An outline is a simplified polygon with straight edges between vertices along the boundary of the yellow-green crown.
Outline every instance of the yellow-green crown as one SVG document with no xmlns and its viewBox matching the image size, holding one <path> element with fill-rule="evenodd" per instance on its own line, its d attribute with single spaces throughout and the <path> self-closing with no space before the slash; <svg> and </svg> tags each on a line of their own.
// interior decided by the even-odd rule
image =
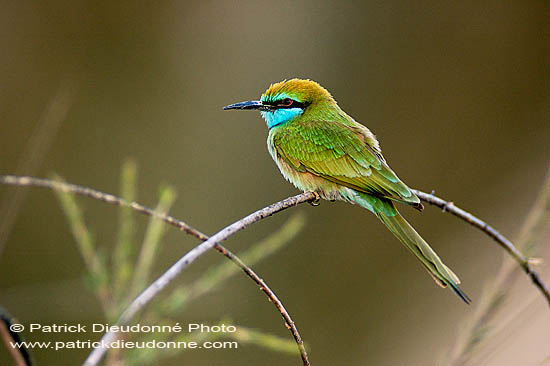
<svg viewBox="0 0 550 366">
<path fill-rule="evenodd" d="M 284 80 L 280 82 L 272 84 L 270 86 L 262 96 L 261 100 L 273 100 L 288 97 L 301 102 L 313 103 L 318 101 L 325 100 L 334 101 L 332 95 L 324 88 L 316 82 L 308 79 L 300 79 L 294 78 L 289 80 Z"/>
</svg>

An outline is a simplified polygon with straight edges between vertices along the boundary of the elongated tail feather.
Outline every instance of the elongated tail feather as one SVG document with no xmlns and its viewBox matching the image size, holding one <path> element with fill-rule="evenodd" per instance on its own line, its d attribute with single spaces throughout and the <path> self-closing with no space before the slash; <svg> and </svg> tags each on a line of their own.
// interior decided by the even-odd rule
<svg viewBox="0 0 550 366">
<path fill-rule="evenodd" d="M 412 252 L 413 252 L 425 267 L 436 283 L 443 287 L 450 286 L 459 297 L 468 305 L 471 301 L 459 286 L 460 282 L 459 278 L 444 264 L 435 252 L 403 217 L 396 211 L 395 216 L 388 216 L 381 212 L 376 214 L 377 216 L 396 237 Z"/>
</svg>

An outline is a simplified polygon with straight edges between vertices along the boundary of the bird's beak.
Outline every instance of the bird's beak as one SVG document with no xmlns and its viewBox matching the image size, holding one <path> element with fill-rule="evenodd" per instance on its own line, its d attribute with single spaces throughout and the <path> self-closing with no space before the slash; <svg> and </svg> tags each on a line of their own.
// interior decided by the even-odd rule
<svg viewBox="0 0 550 366">
<path fill-rule="evenodd" d="M 223 107 L 224 110 L 236 109 L 247 110 L 253 110 L 268 111 L 272 108 L 268 105 L 263 104 L 261 101 L 245 101 L 247 102 L 242 102 L 233 104 Z"/>
</svg>

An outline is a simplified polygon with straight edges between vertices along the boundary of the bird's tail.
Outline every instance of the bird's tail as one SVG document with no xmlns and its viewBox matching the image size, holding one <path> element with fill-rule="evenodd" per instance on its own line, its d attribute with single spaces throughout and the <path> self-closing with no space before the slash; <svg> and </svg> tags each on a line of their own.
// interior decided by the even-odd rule
<svg viewBox="0 0 550 366">
<path fill-rule="evenodd" d="M 382 212 L 375 214 L 386 226 L 410 251 L 414 253 L 421 262 L 438 285 L 442 287 L 450 286 L 454 291 L 465 303 L 469 304 L 471 300 L 462 290 L 459 286 L 460 282 L 459 278 L 444 264 L 435 252 L 415 230 L 400 214 L 395 208 L 395 215 L 389 216 Z"/>
</svg>

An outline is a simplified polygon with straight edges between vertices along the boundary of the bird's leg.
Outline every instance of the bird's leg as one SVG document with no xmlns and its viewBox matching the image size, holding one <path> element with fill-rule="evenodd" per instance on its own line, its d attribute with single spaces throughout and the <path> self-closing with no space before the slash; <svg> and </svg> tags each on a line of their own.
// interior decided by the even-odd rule
<svg viewBox="0 0 550 366">
<path fill-rule="evenodd" d="M 313 193 L 315 197 L 316 198 L 312 201 L 307 202 L 312 206 L 319 206 L 320 204 L 321 199 L 320 195 L 316 192 L 312 191 L 311 193 Z"/>
</svg>

